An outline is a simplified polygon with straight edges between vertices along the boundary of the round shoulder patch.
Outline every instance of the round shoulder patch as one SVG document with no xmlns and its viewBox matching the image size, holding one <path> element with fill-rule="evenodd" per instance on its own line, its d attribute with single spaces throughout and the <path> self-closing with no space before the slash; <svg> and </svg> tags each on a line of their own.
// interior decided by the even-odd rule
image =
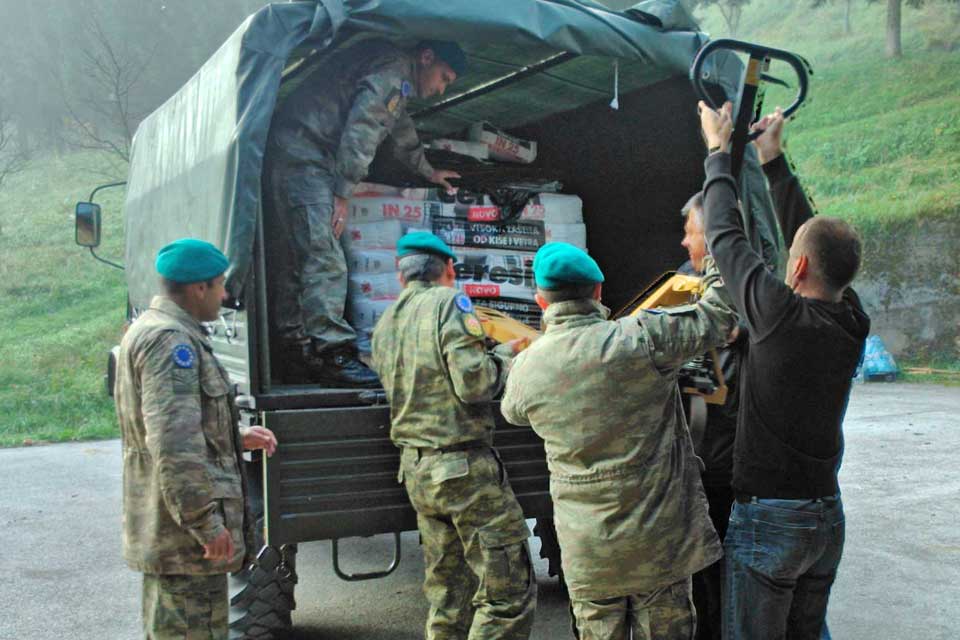
<svg viewBox="0 0 960 640">
<path fill-rule="evenodd" d="M 405 98 L 412 94 L 412 85 L 407 80 L 403 80 L 401 86 L 401 95 Z"/>
<path fill-rule="evenodd" d="M 193 349 L 188 344 L 179 344 L 173 348 L 172 358 L 173 362 L 178 368 L 189 369 L 193 367 L 196 361 L 196 355 Z"/>
<path fill-rule="evenodd" d="M 481 337 L 485 336 L 485 333 L 479 319 L 475 316 L 471 314 L 463 316 L 463 322 L 465 330 L 468 334 L 477 337 Z"/>
<path fill-rule="evenodd" d="M 458 293 L 455 298 L 455 303 L 458 309 L 465 313 L 472 313 L 474 309 L 473 304 L 470 298 L 466 294 L 462 293 Z"/>
</svg>

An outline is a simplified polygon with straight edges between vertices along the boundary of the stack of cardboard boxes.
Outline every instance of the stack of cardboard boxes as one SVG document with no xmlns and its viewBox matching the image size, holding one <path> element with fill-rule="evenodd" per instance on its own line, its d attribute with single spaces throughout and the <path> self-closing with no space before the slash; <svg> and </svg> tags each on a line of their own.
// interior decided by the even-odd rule
<svg viewBox="0 0 960 640">
<path fill-rule="evenodd" d="M 536 290 L 532 267 L 534 254 L 545 242 L 564 241 L 586 249 L 586 230 L 583 223 L 582 202 L 578 196 L 553 193 L 534 195 L 515 220 L 505 221 L 509 216 L 486 196 L 461 190 L 453 196 L 440 189 L 401 189 L 383 185 L 365 184 L 360 187 L 350 202 L 348 223 L 342 239 L 350 275 L 346 318 L 358 332 L 360 353 L 370 352 L 370 333 L 382 313 L 399 295 L 402 288 L 396 276 L 396 244 L 402 235 L 413 230 L 430 230 L 453 248 L 458 257 L 456 265 L 457 287 L 469 295 L 476 304 L 487 306 L 507 314 L 535 328 L 539 328 L 541 313 L 534 300 Z M 489 142 L 492 156 L 498 143 L 487 127 L 478 129 L 478 136 Z M 530 144 L 514 148 L 514 154 L 530 149 Z M 535 157 L 536 147 L 532 142 L 532 152 Z"/>
</svg>

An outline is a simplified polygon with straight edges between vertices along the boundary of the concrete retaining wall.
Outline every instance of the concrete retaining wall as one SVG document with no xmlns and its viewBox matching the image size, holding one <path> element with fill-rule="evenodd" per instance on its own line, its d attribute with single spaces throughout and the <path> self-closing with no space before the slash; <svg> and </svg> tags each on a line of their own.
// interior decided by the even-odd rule
<svg viewBox="0 0 960 640">
<path fill-rule="evenodd" d="M 960 211 L 954 218 L 890 225 L 882 231 L 864 230 L 864 261 L 861 273 L 854 285 L 872 318 L 872 333 L 880 335 L 888 349 L 896 356 L 925 360 L 930 358 L 960 360 Z"/>
</svg>

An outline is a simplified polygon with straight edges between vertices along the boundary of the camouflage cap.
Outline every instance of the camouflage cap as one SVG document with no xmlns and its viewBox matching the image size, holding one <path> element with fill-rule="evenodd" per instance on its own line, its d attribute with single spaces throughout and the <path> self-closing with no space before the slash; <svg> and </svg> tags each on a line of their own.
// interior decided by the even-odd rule
<svg viewBox="0 0 960 640">
<path fill-rule="evenodd" d="M 604 282 L 603 274 L 596 262 L 583 250 L 571 244 L 560 242 L 552 242 L 544 245 L 537 252 L 534 259 L 533 267 L 536 285 L 542 289 L 555 289 L 570 285 L 593 284 Z"/>
<path fill-rule="evenodd" d="M 397 244 L 397 256 L 400 258 L 410 255 L 419 254 L 430 254 L 437 255 L 441 257 L 456 260 L 457 258 L 451 248 L 442 240 L 431 232 L 425 231 L 416 231 L 407 234 L 400 238 Z"/>
<path fill-rule="evenodd" d="M 182 238 L 171 243 L 160 249 L 157 255 L 155 265 L 158 273 L 167 280 L 185 284 L 207 281 L 224 273 L 229 265 L 229 260 L 217 247 L 208 242 L 192 238 Z"/>
<path fill-rule="evenodd" d="M 458 77 L 465 75 L 468 69 L 467 57 L 462 48 L 456 43 L 451 41 L 433 40 L 425 40 L 420 42 L 417 46 L 418 51 L 429 49 L 433 51 L 435 56 L 448 64 Z"/>
</svg>

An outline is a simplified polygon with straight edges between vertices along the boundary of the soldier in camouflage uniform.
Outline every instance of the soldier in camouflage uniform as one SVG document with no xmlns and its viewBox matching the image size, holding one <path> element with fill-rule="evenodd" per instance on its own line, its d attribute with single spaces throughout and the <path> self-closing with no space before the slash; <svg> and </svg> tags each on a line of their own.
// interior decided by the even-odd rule
<svg viewBox="0 0 960 640">
<path fill-rule="evenodd" d="M 538 303 L 544 310 L 545 335 L 515 359 L 500 408 L 509 423 L 532 426 L 545 443 L 558 539 L 575 622 L 581 640 L 692 639 L 697 619 L 691 600 L 691 575 L 720 558 L 721 548 L 709 518 L 697 460 L 683 415 L 677 377 L 682 362 L 724 342 L 736 324 L 736 315 L 718 298 L 716 269 L 711 268 L 705 277 L 710 286 L 697 304 L 608 321 L 608 310 L 599 303 L 603 273 L 584 251 L 564 243 L 550 243 L 539 249 L 534 264 Z"/>
<path fill-rule="evenodd" d="M 227 260 L 212 244 L 184 238 L 161 249 L 156 262 L 166 294 L 154 297 L 149 308 L 133 323 L 121 342 L 115 390 L 116 408 L 123 443 L 123 554 L 130 567 L 143 573 L 143 625 L 147 640 L 227 639 L 228 609 L 226 573 L 240 569 L 246 552 L 254 552 L 245 545 L 245 528 L 251 523 L 245 512 L 245 485 L 241 471 L 241 448 L 274 451 L 277 442 L 270 430 L 260 427 L 239 429 L 230 380 L 216 358 L 200 322 L 217 320 L 224 293 L 223 283 Z"/>
<path fill-rule="evenodd" d="M 263 185 L 273 328 L 282 344 L 283 359 L 301 364 L 290 382 L 321 382 L 335 386 L 377 386 L 376 376 L 356 358 L 356 332 L 343 317 L 349 277 L 340 238 L 346 221 L 347 203 L 359 181 L 363 180 L 380 144 L 389 135 L 393 138 L 395 155 L 414 172 L 450 190 L 447 178 L 460 177 L 455 172 L 436 170 L 428 162 L 405 104 L 410 97 L 427 98 L 443 94 L 447 86 L 465 71 L 466 58 L 457 44 L 428 40 L 409 53 L 384 40 L 367 40 L 337 53 L 284 100 L 275 113 L 267 141 Z"/>
<path fill-rule="evenodd" d="M 467 296 L 455 290 L 454 254 L 440 239 L 426 231 L 406 235 L 398 244 L 399 265 L 404 291 L 378 322 L 373 335 L 373 362 L 389 401 L 391 413 L 391 440 L 402 449 L 400 474 L 418 518 L 426 566 L 424 588 L 430 607 L 426 630 L 426 640 L 461 640 L 528 639 L 536 605 L 536 585 L 526 541 L 529 531 L 498 454 L 492 447 L 494 423 L 489 401 L 500 392 L 514 352 L 523 347 L 520 341 L 500 346 L 492 354 L 485 349 L 484 332 Z"/>
</svg>

